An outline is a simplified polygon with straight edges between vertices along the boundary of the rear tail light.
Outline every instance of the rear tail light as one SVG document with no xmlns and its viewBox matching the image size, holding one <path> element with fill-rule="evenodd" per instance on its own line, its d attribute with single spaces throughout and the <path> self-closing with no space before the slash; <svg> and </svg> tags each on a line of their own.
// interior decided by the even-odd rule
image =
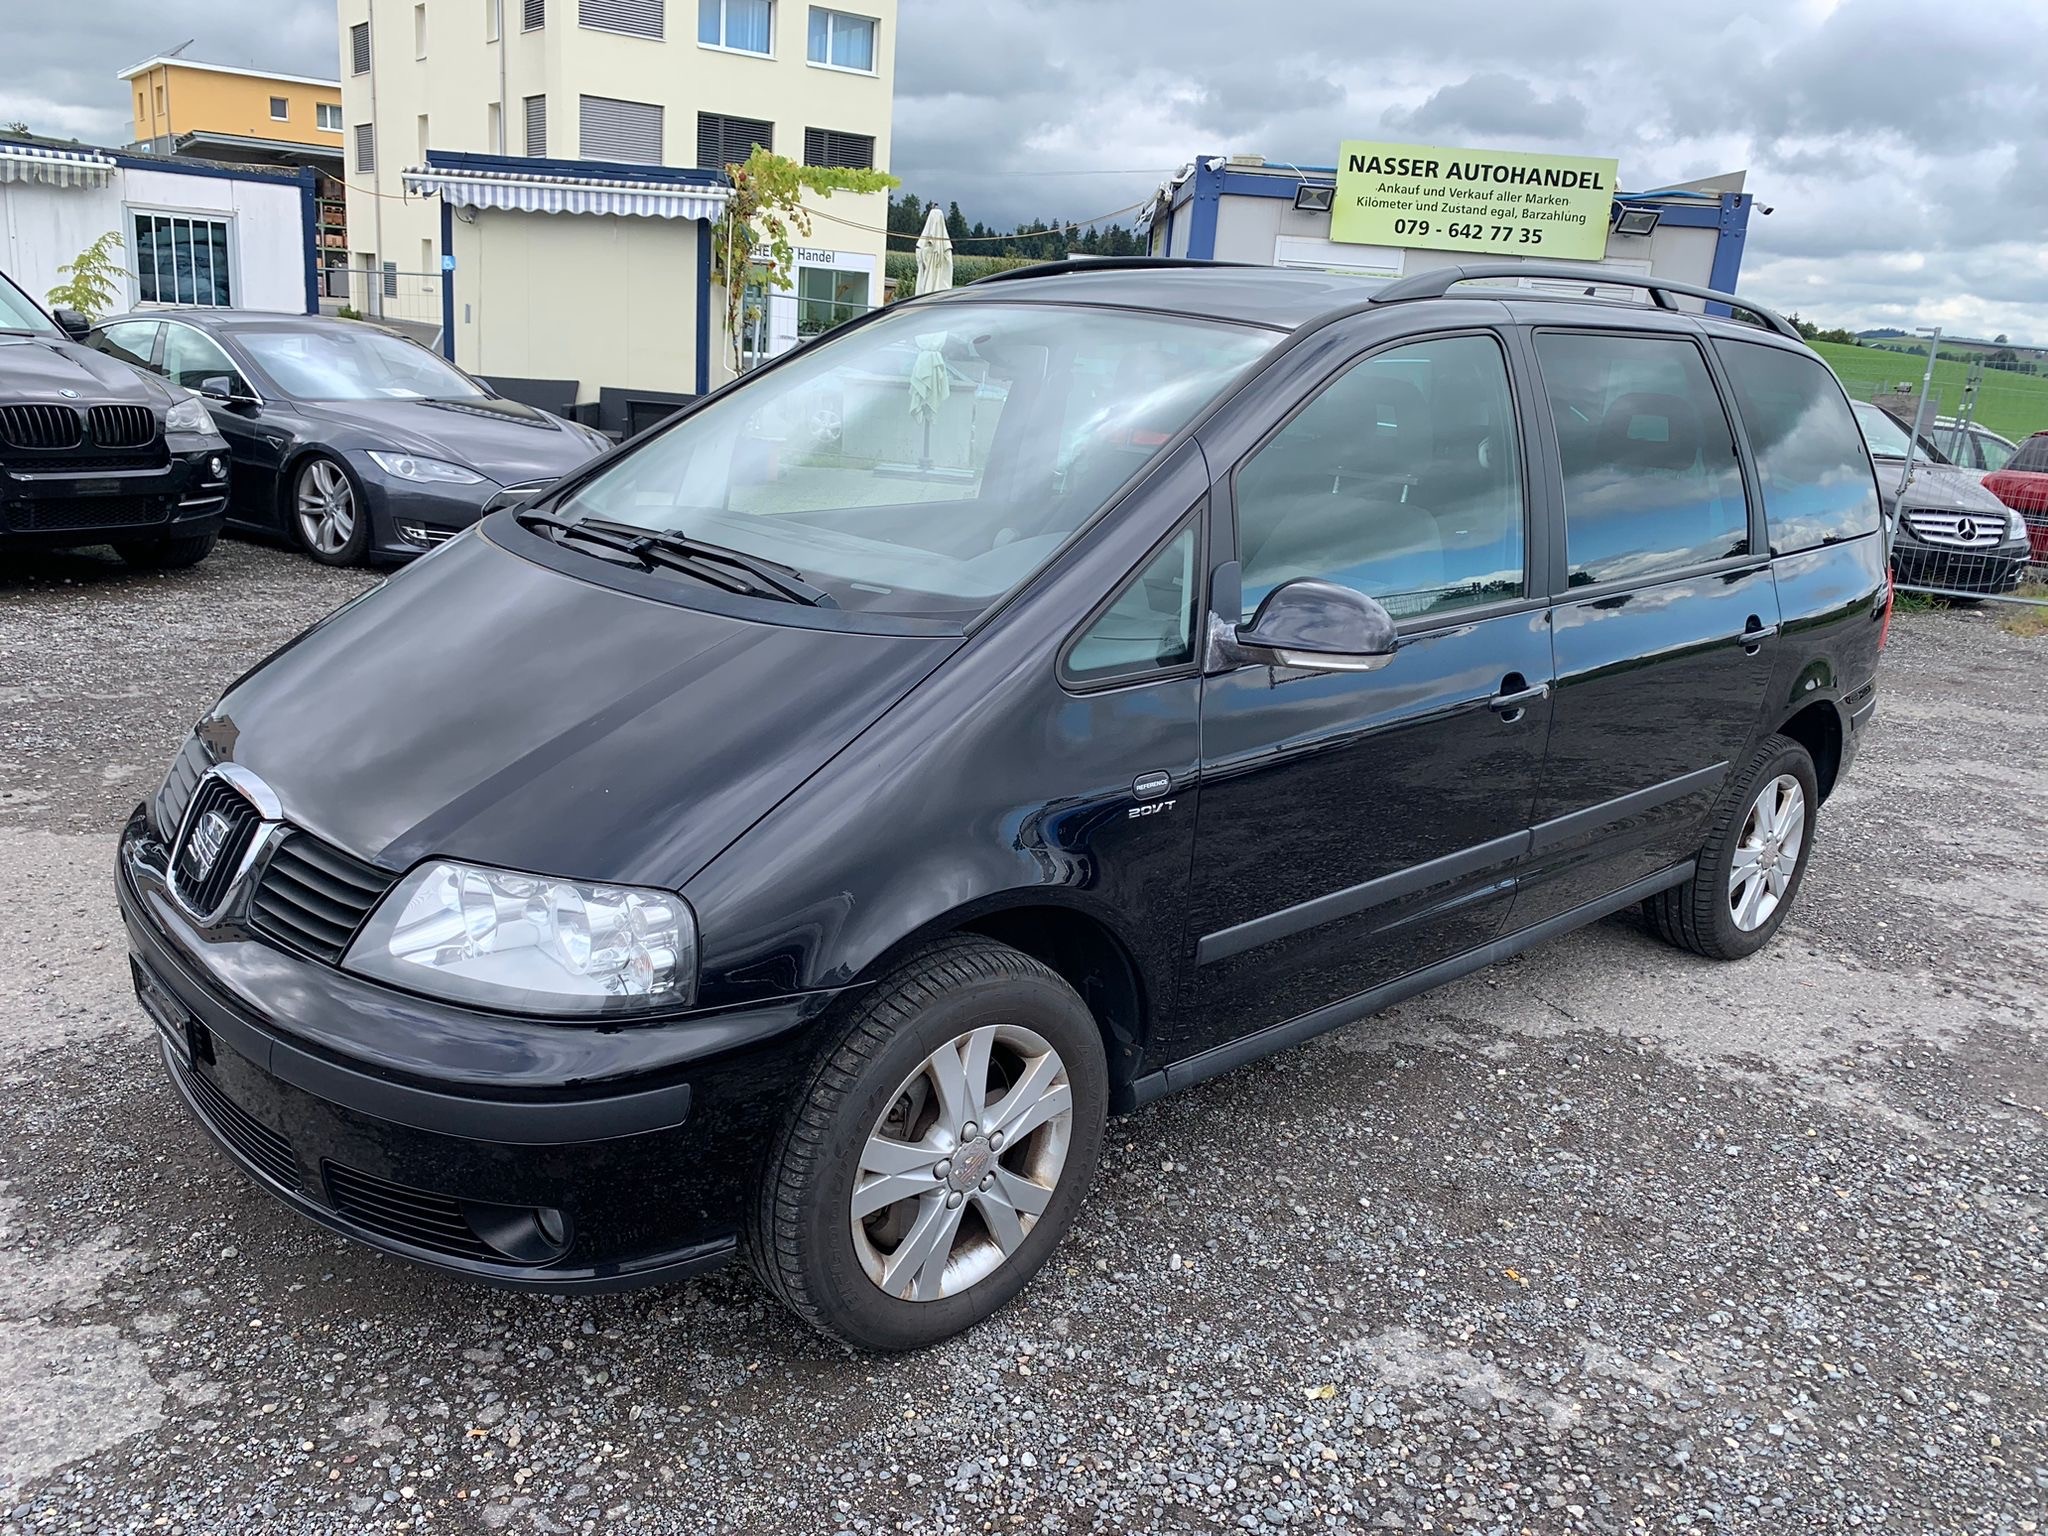
<svg viewBox="0 0 2048 1536">
<path fill-rule="evenodd" d="M 1879 640 L 1879 650 L 1883 650 L 1888 639 L 1889 626 L 1892 618 L 1895 596 L 1895 582 L 1892 574 L 1888 569 Z"/>
</svg>

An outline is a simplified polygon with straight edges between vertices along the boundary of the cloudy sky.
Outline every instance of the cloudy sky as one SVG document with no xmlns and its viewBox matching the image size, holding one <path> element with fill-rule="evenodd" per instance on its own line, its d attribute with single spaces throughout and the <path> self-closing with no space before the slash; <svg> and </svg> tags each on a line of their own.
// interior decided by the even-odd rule
<svg viewBox="0 0 2048 1536">
<path fill-rule="evenodd" d="M 1659 0 L 1288 0 L 901 0 L 893 170 L 920 196 L 958 200 L 971 217 L 1006 226 L 1029 216 L 1080 218 L 1126 207 L 1196 154 L 1255 153 L 1299 164 L 1330 164 L 1342 138 L 1372 138 L 1615 156 L 1629 189 L 1743 168 L 1769 217 L 1753 219 L 1741 291 L 1829 325 L 1944 325 L 1950 332 L 2048 339 L 2048 5 L 2041 0 L 1794 0 L 1671 6 Z M 103 0 L 46 8 L 62 25 L 24 23 L 30 0 L 8 0 L 8 46 L 0 55 L 0 121 L 24 120 L 38 131 L 120 143 L 129 130 L 117 69 L 192 37 L 194 58 L 332 75 L 339 50 L 331 0 Z"/>
</svg>

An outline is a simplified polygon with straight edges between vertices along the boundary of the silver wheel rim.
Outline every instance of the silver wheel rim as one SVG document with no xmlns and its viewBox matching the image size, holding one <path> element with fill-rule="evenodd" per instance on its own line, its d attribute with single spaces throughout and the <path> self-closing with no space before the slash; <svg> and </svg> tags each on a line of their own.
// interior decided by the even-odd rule
<svg viewBox="0 0 2048 1536">
<path fill-rule="evenodd" d="M 296 509 L 300 529 L 309 546 L 324 554 L 339 554 L 347 547 L 355 527 L 352 492 L 346 476 L 339 467 L 325 460 L 315 460 L 302 470 L 297 482 Z"/>
<path fill-rule="evenodd" d="M 933 1052 L 894 1092 L 862 1147 L 849 1209 L 855 1251 L 871 1281 L 889 1296 L 918 1303 L 959 1295 L 986 1278 L 1013 1256 L 1047 1209 L 1064 1167 L 1073 1131 L 1072 1087 L 1065 1065 L 1050 1044 L 1027 1027 L 1007 1024 L 978 1027 Z"/>
<path fill-rule="evenodd" d="M 1799 780 L 1788 774 L 1776 777 L 1763 788 L 1748 810 L 1734 855 L 1728 885 L 1729 910 L 1738 929 L 1752 932 L 1767 922 L 1783 902 L 1800 859 L 1806 824 L 1806 801 Z"/>
</svg>

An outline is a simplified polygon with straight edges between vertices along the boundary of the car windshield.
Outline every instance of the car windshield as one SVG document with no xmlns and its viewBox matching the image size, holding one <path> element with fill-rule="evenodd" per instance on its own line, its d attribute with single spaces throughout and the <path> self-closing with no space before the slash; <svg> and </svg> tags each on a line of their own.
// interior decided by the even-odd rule
<svg viewBox="0 0 2048 1536">
<path fill-rule="evenodd" d="M 1851 401 L 1855 415 L 1870 452 L 1875 456 L 1902 459 L 1908 455 L 1909 431 L 1882 409 L 1869 403 Z M 1912 456 L 1921 463 L 1948 463 L 1923 437 Z"/>
<path fill-rule="evenodd" d="M 45 335 L 58 334 L 55 328 L 42 313 L 10 280 L 0 277 L 0 330 L 26 331 Z"/>
<path fill-rule="evenodd" d="M 844 608 L 930 616 L 972 615 L 1031 575 L 1137 471 L 1279 337 L 1270 330 L 1169 316 L 1029 303 L 957 300 L 900 310 L 816 343 L 681 420 L 572 493 L 554 510 L 559 516 L 603 518 L 682 535 L 795 568 Z"/>
<path fill-rule="evenodd" d="M 254 327 L 236 332 L 235 339 L 284 393 L 308 401 L 480 398 L 487 393 L 480 385 L 422 346 L 374 328 L 344 321 L 321 327 Z"/>
</svg>

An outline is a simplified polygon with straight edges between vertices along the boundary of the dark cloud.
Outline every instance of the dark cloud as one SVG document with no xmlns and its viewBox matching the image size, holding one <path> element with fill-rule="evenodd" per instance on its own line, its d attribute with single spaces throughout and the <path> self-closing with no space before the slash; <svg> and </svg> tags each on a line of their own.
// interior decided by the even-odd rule
<svg viewBox="0 0 2048 1536">
<path fill-rule="evenodd" d="M 1417 134 L 1443 136 L 1463 133 L 1490 142 L 1573 140 L 1583 136 L 1587 121 L 1586 107 L 1573 96 L 1541 96 L 1526 79 L 1498 72 L 1479 75 L 1435 91 L 1413 110 L 1393 109 L 1383 116 L 1389 126 Z"/>
</svg>

